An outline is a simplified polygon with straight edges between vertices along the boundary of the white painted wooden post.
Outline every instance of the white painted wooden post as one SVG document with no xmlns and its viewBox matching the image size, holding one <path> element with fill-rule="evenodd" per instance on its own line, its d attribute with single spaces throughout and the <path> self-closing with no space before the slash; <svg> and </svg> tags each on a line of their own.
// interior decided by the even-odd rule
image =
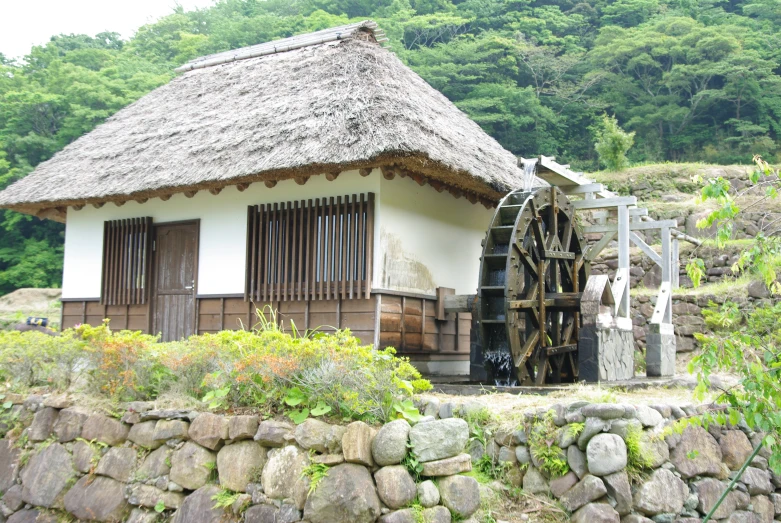
<svg viewBox="0 0 781 523">
<path fill-rule="evenodd" d="M 629 278 L 630 260 L 630 233 L 628 207 L 625 205 L 619 205 L 617 209 L 618 213 L 618 265 L 619 273 L 623 273 L 624 277 Z M 628 319 L 630 314 L 629 291 L 629 285 L 627 281 L 618 303 L 618 314 Z"/>
<path fill-rule="evenodd" d="M 672 272 L 671 276 L 672 289 L 676 289 L 679 288 L 680 265 L 679 244 L 679 240 L 676 238 L 672 238 L 672 251 L 671 260 L 672 266 L 671 268 Z"/>
<path fill-rule="evenodd" d="M 671 250 L 671 239 L 670 228 L 666 227 L 661 228 L 662 254 L 662 283 L 671 284 L 671 267 L 672 263 Z M 667 292 L 665 296 L 660 294 L 658 299 L 666 299 L 667 301 L 665 312 L 662 322 L 665 323 L 672 323 L 672 319 L 671 292 Z"/>
</svg>

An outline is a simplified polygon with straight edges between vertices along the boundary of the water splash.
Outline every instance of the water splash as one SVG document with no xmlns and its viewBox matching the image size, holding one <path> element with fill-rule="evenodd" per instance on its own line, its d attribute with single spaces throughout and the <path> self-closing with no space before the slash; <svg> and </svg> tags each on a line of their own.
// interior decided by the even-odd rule
<svg viewBox="0 0 781 523">
<path fill-rule="evenodd" d="M 491 364 L 493 370 L 494 384 L 497 386 L 519 386 L 515 372 L 512 355 L 510 353 L 508 348 L 504 347 L 494 351 L 489 351 L 484 354 L 485 361 Z"/>
<path fill-rule="evenodd" d="M 522 165 L 524 174 L 523 175 L 523 192 L 530 192 L 533 186 L 535 178 L 536 167 L 538 160 L 537 158 L 528 159 L 524 158 L 521 158 Z"/>
</svg>

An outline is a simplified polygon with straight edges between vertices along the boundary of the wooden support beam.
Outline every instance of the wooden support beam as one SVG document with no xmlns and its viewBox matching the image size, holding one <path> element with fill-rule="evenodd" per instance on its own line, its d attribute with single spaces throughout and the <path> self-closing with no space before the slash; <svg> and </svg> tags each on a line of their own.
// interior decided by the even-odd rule
<svg viewBox="0 0 781 523">
<path fill-rule="evenodd" d="M 222 188 L 220 187 L 218 188 L 211 188 L 209 189 L 209 193 L 216 196 L 217 195 L 222 191 Z"/>
<path fill-rule="evenodd" d="M 565 195 L 579 195 L 583 194 L 600 192 L 606 189 L 605 188 L 604 185 L 599 183 L 593 183 L 591 184 L 577 185 L 573 185 L 557 186 Z"/>
<path fill-rule="evenodd" d="M 594 260 L 608 244 L 608 243 L 614 239 L 618 232 L 612 231 L 614 232 L 609 232 L 603 235 L 603 237 L 589 248 L 587 252 L 584 256 L 585 259 L 590 262 Z"/>
<path fill-rule="evenodd" d="M 359 170 L 359 174 L 363 177 L 369 176 L 371 174 L 372 170 L 372 168 L 363 168 Z"/>
<path fill-rule="evenodd" d="M 248 188 L 250 184 L 248 183 L 240 183 L 236 185 L 236 187 L 239 192 L 243 192 L 244 191 Z"/>
<path fill-rule="evenodd" d="M 165 195 L 161 195 L 160 198 L 163 201 L 168 201 L 171 197 L 173 195 L 169 194 L 163 194 Z"/>
<path fill-rule="evenodd" d="M 655 230 L 665 228 L 672 228 L 678 225 L 676 220 L 657 220 L 655 221 L 649 221 L 633 222 L 629 223 L 629 230 L 634 231 Z M 607 224 L 605 225 L 597 225 L 584 227 L 582 231 L 586 234 L 596 234 L 601 233 L 614 232 L 618 230 L 618 225 L 614 224 Z"/>
<path fill-rule="evenodd" d="M 478 200 L 478 196 L 475 193 L 469 192 L 465 194 L 465 198 L 472 204 L 476 204 Z"/>
<path fill-rule="evenodd" d="M 463 195 L 462 191 L 456 188 L 452 187 L 447 187 L 447 191 L 453 196 L 457 199 L 463 196 Z"/>
<path fill-rule="evenodd" d="M 184 194 L 187 198 L 191 198 L 195 196 L 197 194 L 198 190 L 195 190 L 191 191 L 185 191 Z"/>
<path fill-rule="evenodd" d="M 104 206 L 104 202 L 99 202 L 101 203 L 94 203 L 92 204 L 94 208 L 99 209 L 103 207 Z"/>
<path fill-rule="evenodd" d="M 135 201 L 140 204 L 146 203 L 148 200 L 148 198 L 136 198 Z"/>
<path fill-rule="evenodd" d="M 672 249 L 671 258 L 671 268 L 672 272 L 671 277 L 671 287 L 673 290 L 679 288 L 680 265 L 679 242 L 678 238 L 673 238 L 671 244 Z"/>
<path fill-rule="evenodd" d="M 340 173 L 340 171 L 332 171 L 326 173 L 325 176 L 328 181 L 333 181 L 337 179 Z"/>
<path fill-rule="evenodd" d="M 441 193 L 446 189 L 445 185 L 441 182 L 434 180 L 428 180 L 429 185 L 433 188 L 438 192 Z"/>
<path fill-rule="evenodd" d="M 275 180 L 267 180 L 263 182 L 265 186 L 270 189 L 275 187 L 277 185 L 277 181 Z"/>
<path fill-rule="evenodd" d="M 127 202 L 124 201 L 114 201 L 113 203 L 118 207 L 124 206 L 123 205 Z"/>
<path fill-rule="evenodd" d="M 630 232 L 630 240 L 636 245 L 650 258 L 658 265 L 661 266 L 662 264 L 662 259 L 660 255 L 653 250 L 650 246 L 645 243 L 641 237 L 634 232 Z"/>
<path fill-rule="evenodd" d="M 630 260 L 630 242 L 629 238 L 630 224 L 627 205 L 618 205 L 618 270 L 616 278 L 618 280 L 618 274 L 622 274 L 625 279 L 623 290 L 620 295 L 614 293 L 617 309 L 617 315 L 622 317 L 629 318 L 630 312 L 629 280 Z"/>
<path fill-rule="evenodd" d="M 474 303 L 475 295 L 443 295 L 444 313 L 471 312 L 472 310 L 472 304 Z"/>
<path fill-rule="evenodd" d="M 73 205 L 74 210 L 78 211 L 84 208 L 85 205 L 83 204 Z"/>
<path fill-rule="evenodd" d="M 298 177 L 294 178 L 295 183 L 302 186 L 306 184 L 309 180 L 309 176 L 302 176 Z"/>
<path fill-rule="evenodd" d="M 493 201 L 492 201 L 486 198 L 480 198 L 479 200 L 482 205 L 487 209 L 491 209 L 497 206 L 496 205 Z"/>
<path fill-rule="evenodd" d="M 387 180 L 392 180 L 394 179 L 396 174 L 393 168 L 392 168 L 388 166 L 383 166 L 382 165 L 381 170 L 383 177 Z"/>
<path fill-rule="evenodd" d="M 427 181 L 425 177 L 420 174 L 416 173 L 409 173 L 409 177 L 417 183 L 418 185 L 423 186 L 425 185 Z"/>
<path fill-rule="evenodd" d="M 634 196 L 621 196 L 619 197 L 615 197 L 599 199 L 577 200 L 571 202 L 576 210 L 597 209 L 626 206 L 637 206 L 637 198 Z"/>
</svg>

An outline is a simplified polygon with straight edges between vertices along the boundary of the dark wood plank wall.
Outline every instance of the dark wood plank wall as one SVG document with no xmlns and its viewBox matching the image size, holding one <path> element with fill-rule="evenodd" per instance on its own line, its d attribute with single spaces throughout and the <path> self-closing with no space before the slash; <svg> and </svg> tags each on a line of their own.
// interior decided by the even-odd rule
<svg viewBox="0 0 781 523">
<path fill-rule="evenodd" d="M 379 348 L 395 347 L 398 353 L 414 360 L 469 360 L 471 313 L 448 313 L 444 321 L 436 319 L 437 299 L 415 295 L 372 293 L 371 299 L 340 300 L 282 301 L 263 303 L 246 302 L 241 295 L 199 297 L 197 301 L 197 332 L 201 333 L 249 328 L 257 324 L 256 307 L 267 313 L 266 305 L 280 312 L 278 316 L 286 329 L 293 323 L 300 332 L 313 327 L 329 332 L 337 328 L 349 328 L 365 344 L 374 343 L 379 299 Z M 116 306 L 104 306 L 96 300 L 63 302 L 63 329 L 82 323 L 99 326 L 103 318 L 109 318 L 113 329 L 130 329 L 148 332 L 150 327 L 148 305 Z"/>
</svg>

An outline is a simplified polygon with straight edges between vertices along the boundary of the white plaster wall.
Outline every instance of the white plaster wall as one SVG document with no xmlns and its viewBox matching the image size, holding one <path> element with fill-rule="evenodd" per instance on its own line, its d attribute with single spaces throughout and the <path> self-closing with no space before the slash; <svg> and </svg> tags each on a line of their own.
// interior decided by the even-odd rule
<svg viewBox="0 0 781 523">
<path fill-rule="evenodd" d="M 494 212 L 479 204 L 472 204 L 463 198 L 456 199 L 447 192 L 439 193 L 428 185 L 420 186 L 409 178 L 396 178 L 392 180 L 381 179 L 378 215 L 380 230 L 379 242 L 381 251 L 375 258 L 375 287 L 430 294 L 439 286 L 454 288 L 457 294 L 467 294 L 476 292 L 482 242 Z"/>
<path fill-rule="evenodd" d="M 378 169 L 366 177 L 360 176 L 357 171 L 345 172 L 332 182 L 327 181 L 324 176 L 313 176 L 303 187 L 290 180 L 280 182 L 270 190 L 262 183 L 255 183 L 242 193 L 235 186 L 227 187 L 218 195 L 212 195 L 207 191 L 200 191 L 192 199 L 178 193 L 165 202 L 156 197 L 143 204 L 128 202 L 120 208 L 110 202 L 99 209 L 87 205 L 78 212 L 69 207 L 66 226 L 63 284 L 63 298 L 96 298 L 100 296 L 102 253 L 103 222 L 107 220 L 151 216 L 155 223 L 195 219 L 200 219 L 199 265 L 197 287 L 198 294 L 231 294 L 244 292 L 247 205 L 270 203 L 371 192 L 379 197 L 381 173 Z"/>
</svg>

